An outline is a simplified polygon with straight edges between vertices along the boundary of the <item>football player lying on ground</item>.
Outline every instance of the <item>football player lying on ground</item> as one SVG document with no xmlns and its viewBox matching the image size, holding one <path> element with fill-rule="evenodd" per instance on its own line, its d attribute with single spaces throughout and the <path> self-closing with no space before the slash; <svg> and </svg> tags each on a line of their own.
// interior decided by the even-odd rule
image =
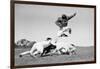
<svg viewBox="0 0 100 69">
<path fill-rule="evenodd" d="M 42 52 L 41 56 L 48 55 L 54 55 L 52 54 L 59 55 L 63 54 L 70 55 L 76 55 L 76 46 L 73 44 L 69 43 L 65 42 L 67 43 L 63 42 L 54 42 L 56 43 L 52 42 L 51 43 L 48 47 L 44 48 L 43 53 Z"/>
<path fill-rule="evenodd" d="M 76 46 L 74 44 L 70 44 L 67 48 L 66 50 L 66 47 L 63 47 L 59 49 L 60 53 L 61 54 L 74 55 L 76 55 Z"/>
<path fill-rule="evenodd" d="M 76 46 L 73 44 L 61 42 L 56 44 L 56 49 L 55 50 L 56 54 L 60 55 L 61 54 L 72 55 L 76 55 Z"/>
<path fill-rule="evenodd" d="M 36 54 L 42 54 L 43 53 L 43 49 L 47 47 L 47 48 L 53 48 L 51 45 L 50 47 L 51 43 L 52 38 L 48 38 L 44 41 L 35 43 L 31 49 L 30 51 L 26 51 L 22 53 L 21 52 L 19 56 L 22 57 L 23 55 L 30 54 L 30 56 L 35 57 L 36 57 Z M 55 47 L 54 46 L 54 48 L 55 48 Z M 48 47 L 48 46 L 49 46 L 49 47 Z"/>
</svg>

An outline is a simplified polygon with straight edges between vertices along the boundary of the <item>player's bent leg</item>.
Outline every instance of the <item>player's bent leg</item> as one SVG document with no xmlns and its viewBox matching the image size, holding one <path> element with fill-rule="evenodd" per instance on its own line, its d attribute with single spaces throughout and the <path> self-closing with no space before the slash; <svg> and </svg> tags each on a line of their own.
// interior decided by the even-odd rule
<svg viewBox="0 0 100 69">
<path fill-rule="evenodd" d="M 30 55 L 31 57 L 35 57 L 35 53 L 37 52 L 37 49 L 32 50 L 30 51 Z"/>
</svg>

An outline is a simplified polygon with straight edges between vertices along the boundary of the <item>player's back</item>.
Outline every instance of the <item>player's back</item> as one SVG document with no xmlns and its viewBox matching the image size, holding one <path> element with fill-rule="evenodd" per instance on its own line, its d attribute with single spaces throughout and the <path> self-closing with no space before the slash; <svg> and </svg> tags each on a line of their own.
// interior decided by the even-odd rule
<svg viewBox="0 0 100 69">
<path fill-rule="evenodd" d="M 50 44 L 49 41 L 42 41 L 35 44 L 35 47 L 39 46 L 37 47 L 45 47 L 49 45 Z"/>
</svg>

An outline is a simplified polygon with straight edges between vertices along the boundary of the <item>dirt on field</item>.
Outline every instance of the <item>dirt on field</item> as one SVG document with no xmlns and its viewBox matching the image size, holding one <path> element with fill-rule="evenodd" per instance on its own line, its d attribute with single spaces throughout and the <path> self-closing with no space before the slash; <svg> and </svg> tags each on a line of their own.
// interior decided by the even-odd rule
<svg viewBox="0 0 100 69">
<path fill-rule="evenodd" d="M 47 64 L 62 63 L 72 62 L 76 62 L 80 61 L 78 62 L 83 61 L 83 62 L 86 61 L 93 61 L 94 59 L 94 47 L 93 46 L 91 47 L 77 47 L 76 53 L 78 54 L 74 55 L 70 55 L 72 56 L 66 55 L 59 55 L 47 56 L 43 57 L 35 58 L 32 57 L 28 54 L 22 57 L 19 57 L 19 54 L 25 51 L 27 51 L 31 49 L 29 48 L 15 48 L 15 66 L 28 65 L 33 65 L 37 64 L 35 65 L 42 64 Z"/>
</svg>

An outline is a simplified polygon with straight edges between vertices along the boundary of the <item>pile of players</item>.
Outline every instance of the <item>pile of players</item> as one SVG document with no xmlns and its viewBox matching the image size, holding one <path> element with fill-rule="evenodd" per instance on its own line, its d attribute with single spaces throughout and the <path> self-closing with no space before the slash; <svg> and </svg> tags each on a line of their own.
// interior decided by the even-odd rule
<svg viewBox="0 0 100 69">
<path fill-rule="evenodd" d="M 22 53 L 21 52 L 19 56 L 22 57 L 23 55 L 30 54 L 30 56 L 35 57 L 37 57 L 37 55 L 43 56 L 47 55 L 51 55 L 58 54 L 56 55 L 65 54 L 69 55 L 76 54 L 75 49 L 76 51 L 76 46 L 75 45 L 68 42 L 58 42 L 58 40 L 57 39 L 61 37 L 66 38 L 67 36 L 68 38 L 71 33 L 71 28 L 68 27 L 68 21 L 76 15 L 76 13 L 72 14 L 74 15 L 68 16 L 64 14 L 60 17 L 58 17 L 57 21 L 54 23 L 60 28 L 59 31 L 57 33 L 57 37 L 56 35 L 57 38 L 54 42 L 53 39 L 48 37 L 46 40 L 40 42 L 36 42 L 33 46 L 30 51 L 26 51 Z"/>
</svg>

